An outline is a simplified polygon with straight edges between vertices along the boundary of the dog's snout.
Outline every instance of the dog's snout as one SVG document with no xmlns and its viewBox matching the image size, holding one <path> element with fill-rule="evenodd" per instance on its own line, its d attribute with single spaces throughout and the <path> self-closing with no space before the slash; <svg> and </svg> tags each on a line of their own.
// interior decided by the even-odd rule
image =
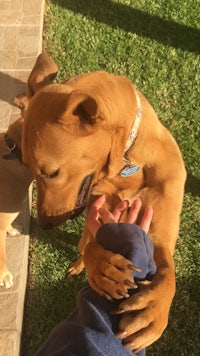
<svg viewBox="0 0 200 356">
<path fill-rule="evenodd" d="M 70 220 L 75 218 L 81 214 L 84 210 L 84 207 L 80 207 L 82 208 L 77 208 L 72 211 L 70 211 L 61 215 L 53 216 L 47 216 L 42 214 L 38 214 L 38 220 L 39 226 L 43 229 L 49 229 L 54 228 L 65 223 L 66 221 L 66 220 L 70 219 Z"/>
<path fill-rule="evenodd" d="M 58 226 L 63 224 L 67 219 L 66 214 L 65 214 L 58 216 L 49 216 L 38 214 L 38 222 L 39 226 L 43 229 L 50 229 Z"/>
</svg>

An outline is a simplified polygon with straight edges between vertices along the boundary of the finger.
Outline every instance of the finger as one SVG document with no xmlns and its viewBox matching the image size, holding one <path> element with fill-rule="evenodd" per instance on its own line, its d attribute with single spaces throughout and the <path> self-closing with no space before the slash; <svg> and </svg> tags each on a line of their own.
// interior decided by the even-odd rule
<svg viewBox="0 0 200 356">
<path fill-rule="evenodd" d="M 112 213 L 103 208 L 100 208 L 99 211 L 100 216 L 104 224 L 109 223 L 116 223 L 116 221 Z"/>
<path fill-rule="evenodd" d="M 103 205 L 104 204 L 106 199 L 104 195 L 102 195 L 95 201 L 89 209 L 87 213 L 86 220 L 86 222 L 91 233 L 93 237 L 95 237 L 98 230 L 101 226 L 101 224 L 99 220 L 99 210 Z"/>
<path fill-rule="evenodd" d="M 112 215 L 113 213 L 113 216 L 116 222 L 119 222 L 122 216 L 122 215 L 127 208 L 129 204 L 128 200 L 123 200 L 125 201 L 122 201 L 119 203 L 117 205 L 114 209 Z"/>
<path fill-rule="evenodd" d="M 106 200 L 106 199 L 105 195 L 102 195 L 98 197 L 93 203 L 91 207 L 93 207 L 98 210 L 98 209 L 102 207 Z"/>
<path fill-rule="evenodd" d="M 147 233 L 148 233 L 150 225 L 152 220 L 153 214 L 153 210 L 151 206 L 149 206 L 145 211 L 140 223 L 140 227 Z"/>
<path fill-rule="evenodd" d="M 127 224 L 128 223 L 132 223 L 131 224 L 135 223 L 138 217 L 138 215 L 142 205 L 141 199 L 137 198 L 139 199 L 136 199 L 133 203 L 130 208 L 130 210 L 126 219 Z"/>
</svg>

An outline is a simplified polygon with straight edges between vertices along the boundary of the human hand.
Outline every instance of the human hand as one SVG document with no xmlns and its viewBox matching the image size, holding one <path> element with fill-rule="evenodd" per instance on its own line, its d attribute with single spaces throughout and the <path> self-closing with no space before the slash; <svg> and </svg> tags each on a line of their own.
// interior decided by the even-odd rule
<svg viewBox="0 0 200 356">
<path fill-rule="evenodd" d="M 89 210 L 87 216 L 86 221 L 89 229 L 93 237 L 95 238 L 97 232 L 102 225 L 108 223 L 118 223 L 120 220 L 124 212 L 128 207 L 128 201 L 124 200 L 117 204 L 112 213 L 109 211 L 103 208 L 104 202 L 105 204 L 106 199 L 104 195 L 102 195 L 95 201 Z M 141 199 L 136 199 L 131 206 L 125 221 L 127 223 L 133 224 L 136 223 L 142 204 Z M 151 207 L 147 207 L 145 211 L 139 225 L 147 234 L 148 232 L 153 215 L 153 211 Z"/>
<path fill-rule="evenodd" d="M 128 290 L 132 288 L 138 288 L 134 281 L 133 275 L 133 271 L 139 271 L 137 267 L 133 265 L 131 261 L 128 260 L 120 254 L 115 254 L 110 251 L 106 250 L 99 244 L 95 240 L 96 234 L 100 227 L 105 223 L 118 223 L 122 215 L 128 206 L 128 201 L 122 201 L 116 206 L 112 213 L 106 210 L 102 207 L 105 202 L 105 196 L 100 196 L 93 204 L 89 210 L 86 219 L 87 225 L 94 239 L 94 241 L 87 245 L 83 257 L 88 276 L 88 280 L 92 288 L 99 294 L 110 300 L 114 298 L 118 299 L 130 297 L 129 296 Z M 137 198 L 130 208 L 130 210 L 125 220 L 126 223 L 134 224 L 137 219 L 141 206 L 141 200 Z M 144 229 L 147 233 L 152 217 L 152 208 L 149 207 L 145 212 L 140 223 L 140 227 Z"/>
</svg>

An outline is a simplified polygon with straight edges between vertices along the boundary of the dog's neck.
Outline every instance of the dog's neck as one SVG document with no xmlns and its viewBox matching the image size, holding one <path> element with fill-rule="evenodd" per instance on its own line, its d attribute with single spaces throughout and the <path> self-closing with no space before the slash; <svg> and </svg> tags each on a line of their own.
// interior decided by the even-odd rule
<svg viewBox="0 0 200 356">
<path fill-rule="evenodd" d="M 142 110 L 141 101 L 136 89 L 134 88 L 136 99 L 137 107 L 136 114 L 131 130 L 128 138 L 126 143 L 123 160 L 127 162 L 131 160 L 128 158 L 127 157 L 127 153 L 130 148 L 135 140 L 136 139 L 140 124 L 142 116 Z"/>
</svg>

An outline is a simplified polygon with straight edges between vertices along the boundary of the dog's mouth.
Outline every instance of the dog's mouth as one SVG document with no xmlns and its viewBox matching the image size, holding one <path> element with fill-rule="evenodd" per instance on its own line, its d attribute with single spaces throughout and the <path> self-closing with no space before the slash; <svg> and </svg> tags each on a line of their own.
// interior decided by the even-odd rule
<svg viewBox="0 0 200 356">
<path fill-rule="evenodd" d="M 84 210 L 86 206 L 87 198 L 89 190 L 93 176 L 93 173 L 85 177 L 81 185 L 78 195 L 75 205 L 75 207 L 73 211 L 71 211 L 71 214 L 70 219 L 72 219 L 76 217 L 81 214 Z"/>
<path fill-rule="evenodd" d="M 80 187 L 76 202 L 73 210 L 62 213 L 64 214 L 52 216 L 48 216 L 45 214 L 38 214 L 38 220 L 40 225 L 43 229 L 47 229 L 58 226 L 64 223 L 66 220 L 75 218 L 83 212 L 86 206 L 86 204 L 90 187 L 92 180 L 94 174 L 90 174 L 84 178 Z"/>
</svg>

